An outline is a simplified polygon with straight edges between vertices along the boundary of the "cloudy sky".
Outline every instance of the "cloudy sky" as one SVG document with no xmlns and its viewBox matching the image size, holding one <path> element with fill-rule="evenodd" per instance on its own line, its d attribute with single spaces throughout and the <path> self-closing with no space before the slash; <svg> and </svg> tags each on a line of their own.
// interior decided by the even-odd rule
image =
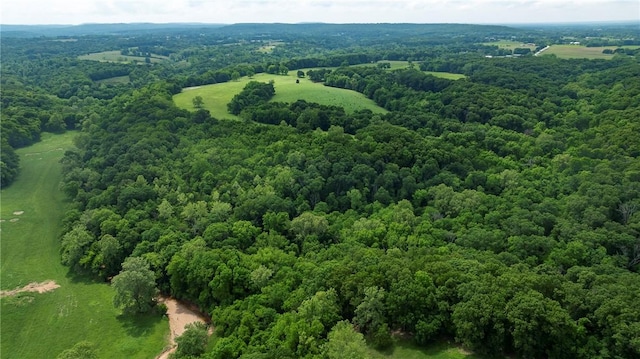
<svg viewBox="0 0 640 359">
<path fill-rule="evenodd" d="M 640 21 L 640 0 L 234 0 L 18 0 L 8 1 L 2 0 L 0 6 L 0 24 L 67 24 L 100 23 L 153 22 L 159 23 L 180 22 L 224 23 L 255 22 L 280 22 L 291 23 L 306 22 L 361 23 L 392 22 L 435 23 L 451 22 L 458 23 L 525 23 L 633 20 Z"/>
</svg>

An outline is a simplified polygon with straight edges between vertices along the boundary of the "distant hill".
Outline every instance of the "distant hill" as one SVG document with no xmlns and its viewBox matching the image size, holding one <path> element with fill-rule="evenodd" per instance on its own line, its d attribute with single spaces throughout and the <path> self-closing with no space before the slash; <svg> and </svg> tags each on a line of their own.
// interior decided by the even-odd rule
<svg viewBox="0 0 640 359">
<path fill-rule="evenodd" d="M 70 25 L 0 25 L 0 32 L 2 36 L 19 37 L 39 37 L 44 36 L 48 37 L 69 36 L 98 35 L 120 35 L 130 33 L 169 32 L 173 33 L 182 30 L 191 30 L 199 28 L 206 29 L 213 29 L 226 26 L 222 24 L 182 23 L 168 23 L 164 24 L 150 23 L 118 23 L 116 24 L 92 24 Z"/>
</svg>

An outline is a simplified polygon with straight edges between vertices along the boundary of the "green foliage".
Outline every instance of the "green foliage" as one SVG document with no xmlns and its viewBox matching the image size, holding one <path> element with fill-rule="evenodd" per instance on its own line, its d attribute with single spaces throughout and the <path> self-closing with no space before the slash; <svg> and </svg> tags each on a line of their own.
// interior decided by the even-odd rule
<svg viewBox="0 0 640 359">
<path fill-rule="evenodd" d="M 142 316 L 124 319 L 112 304 L 114 290 L 103 281 L 76 275 L 60 262 L 60 234 L 64 231 L 65 211 L 71 207 L 58 187 L 62 179 L 60 161 L 66 151 L 73 148 L 73 139 L 78 133 L 74 131 L 55 135 L 44 133 L 40 142 L 16 151 L 21 160 L 21 175 L 10 187 L 2 189 L 1 217 L 7 221 L 2 223 L 1 260 L 0 282 L 4 291 L 23 287 L 28 283 L 54 280 L 60 287 L 48 293 L 22 293 L 12 297 L 3 297 L 0 301 L 2 316 L 0 323 L 2 357 L 31 359 L 55 357 L 82 341 L 91 342 L 98 358 L 147 358 L 155 356 L 164 345 L 168 329 L 167 321 L 158 316 Z M 20 217 L 12 214 L 16 211 L 25 211 Z M 20 218 L 12 223 L 11 218 Z"/>
<path fill-rule="evenodd" d="M 123 309 L 125 313 L 144 313 L 149 311 L 153 306 L 157 292 L 154 273 L 149 269 L 149 265 L 146 260 L 140 257 L 128 257 L 122 265 L 122 271 L 112 279 L 112 285 L 116 292 L 114 299 L 114 305 Z"/>
<path fill-rule="evenodd" d="M 334 338 L 331 329 L 340 321 L 351 321 L 372 346 L 393 346 L 391 333 L 400 333 L 425 346 L 440 336 L 492 357 L 515 353 L 524 357 L 638 357 L 637 342 L 638 220 L 634 207 L 639 205 L 638 82 L 640 72 L 634 51 L 614 54 L 611 61 L 566 60 L 544 56 L 522 56 L 517 59 L 485 58 L 514 52 L 500 44 L 483 44 L 486 38 L 516 38 L 530 49 L 576 33 L 557 30 L 537 32 L 495 26 L 421 25 L 310 25 L 237 25 L 201 35 L 186 30 L 178 42 L 172 36 L 155 38 L 141 54 L 146 57 L 159 50 L 171 55 L 166 66 L 136 66 L 67 61 L 56 54 L 100 52 L 82 38 L 65 49 L 55 42 L 3 40 L 3 83 L 24 92 L 22 80 L 58 106 L 74 106 L 70 116 L 31 110 L 30 96 L 13 96 L 8 127 L 16 140 L 33 140 L 42 128 L 54 129 L 83 121 L 77 149 L 64 157 L 64 191 L 73 201 L 62 236 L 63 260 L 76 269 L 104 278 L 117 273 L 124 258 L 145 258 L 147 282 L 178 298 L 189 300 L 212 314 L 217 337 L 204 357 L 317 357 L 328 354 L 331 341 L 359 352 L 361 337 L 340 326 L 349 343 Z M 260 96 L 249 93 L 269 84 L 249 85 L 232 107 L 246 121 L 216 121 L 208 111 L 215 106 L 225 119 L 225 104 L 246 84 L 239 77 L 253 75 L 260 81 L 270 76 L 292 89 L 286 103 L 268 102 L 275 87 Z M 194 96 L 207 98 L 206 108 L 191 112 L 177 108 L 172 101 L 182 87 L 216 83 L 229 97 L 222 101 L 196 88 L 176 96 L 190 110 Z M 357 111 L 339 106 L 349 93 L 374 101 L 386 110 Z M 268 32 L 284 41 L 267 53 L 257 36 Z M 327 95 L 317 103 L 298 101 L 312 86 Z M 131 53 L 132 45 L 107 36 L 102 44 Z M 129 84 L 96 83 L 112 75 L 129 76 Z M 434 76 L 423 71 L 454 73 L 466 77 L 455 81 Z M 304 71 L 310 80 L 287 76 L 289 69 Z M 52 61 L 30 59 L 34 49 Z M 624 39 L 627 30 L 605 30 Z M 392 69 L 374 65 L 382 59 Z M 151 40 L 143 35 L 126 41 Z M 300 29 L 309 33 L 302 42 Z"/>
<path fill-rule="evenodd" d="M 3 135 L 2 139 L 0 151 L 0 187 L 4 188 L 13 182 L 17 176 L 19 172 L 19 156 L 15 152 Z"/>
<path fill-rule="evenodd" d="M 275 95 L 275 90 L 273 82 L 266 83 L 262 83 L 255 81 L 251 81 L 245 85 L 245 86 L 241 92 L 233 97 L 231 101 L 227 106 L 230 113 L 234 115 L 238 115 L 245 109 L 251 106 L 255 106 L 268 101 Z"/>
<path fill-rule="evenodd" d="M 205 351 L 208 341 L 208 336 L 206 324 L 200 322 L 196 322 L 187 325 L 183 334 L 177 337 L 175 340 L 178 346 L 175 352 L 172 356 L 174 358 L 181 358 L 196 357 L 202 355 Z"/>
<path fill-rule="evenodd" d="M 57 356 L 56 359 L 98 359 L 95 349 L 95 345 L 90 342 L 86 341 L 82 341 L 77 343 L 71 348 L 64 351 Z"/>
<path fill-rule="evenodd" d="M 347 357 L 357 359 L 363 359 L 368 358 L 366 344 L 363 335 L 355 331 L 352 325 L 347 321 L 340 321 L 332 328 L 328 335 L 328 341 L 323 347 L 324 355 L 329 359 L 338 359 Z"/>
</svg>

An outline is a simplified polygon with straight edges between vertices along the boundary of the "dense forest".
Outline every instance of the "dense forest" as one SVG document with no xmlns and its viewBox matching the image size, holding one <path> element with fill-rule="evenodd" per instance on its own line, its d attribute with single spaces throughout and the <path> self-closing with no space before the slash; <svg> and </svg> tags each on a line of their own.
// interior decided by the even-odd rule
<svg viewBox="0 0 640 359">
<path fill-rule="evenodd" d="M 640 53 L 619 51 L 611 60 L 562 59 L 552 56 L 499 57 L 502 50 L 488 41 L 505 38 L 536 44 L 557 43 L 565 34 L 592 36 L 583 28 L 521 29 L 493 26 L 447 25 L 243 25 L 202 29 L 167 29 L 122 35 L 78 35 L 74 38 L 10 37 L 2 40 L 2 186 L 12 182 L 19 169 L 14 149 L 38 141 L 41 131 L 78 130 L 75 149 L 64 154 L 62 189 L 74 203 L 65 218 L 61 260 L 73 270 L 106 280 L 120 273 L 124 261 L 142 257 L 153 271 L 160 292 L 194 303 L 210 316 L 216 333 L 203 358 L 339 358 L 346 352 L 365 358 L 361 347 L 389 348 L 399 336 L 423 345 L 446 338 L 487 357 L 510 355 L 523 358 L 632 358 L 640 356 L 640 186 Z M 251 82 L 228 106 L 230 112 L 242 116 L 240 121 L 215 119 L 204 109 L 178 109 L 171 98 L 184 87 L 232 81 L 239 76 L 299 69 L 311 80 L 362 93 L 389 112 L 381 115 L 364 110 L 348 114 L 343 108 L 302 101 L 291 103 L 272 102 L 274 85 Z M 167 61 L 154 64 L 86 61 L 76 57 L 95 51 L 117 50 L 127 53 L 166 55 Z M 638 28 L 614 27 L 607 38 L 626 46 Z M 425 71 L 444 71 L 467 76 L 459 81 L 436 77 Z M 408 61 L 408 67 L 370 66 L 379 61 Z M 279 41 L 272 51 L 261 51 L 270 41 Z M 126 82 L 103 81 L 126 76 Z"/>
</svg>

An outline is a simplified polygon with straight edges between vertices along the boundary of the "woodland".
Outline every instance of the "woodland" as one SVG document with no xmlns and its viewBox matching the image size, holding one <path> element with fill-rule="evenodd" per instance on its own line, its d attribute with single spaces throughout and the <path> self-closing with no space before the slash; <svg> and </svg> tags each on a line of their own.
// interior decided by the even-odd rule
<svg viewBox="0 0 640 359">
<path fill-rule="evenodd" d="M 180 351 L 175 358 L 317 358 L 366 357 L 366 346 L 385 350 L 403 337 L 423 346 L 445 339 L 486 357 L 551 358 L 640 358 L 640 80 L 640 52 L 626 47 L 607 60 L 561 59 L 554 56 L 510 56 L 509 51 L 487 43 L 505 38 L 543 48 L 575 37 L 613 46 L 640 45 L 638 26 L 524 28 L 466 25 L 285 25 L 245 24 L 228 26 L 141 29 L 127 28 L 121 33 L 72 33 L 55 37 L 31 36 L 24 32 L 2 33 L 2 187 L 19 177 L 19 161 L 14 149 L 39 141 L 41 132 L 76 131 L 75 148 L 62 159 L 64 180 L 60 187 L 73 204 L 65 216 L 60 258 L 72 271 L 109 281 L 127 264 L 150 268 L 157 291 L 193 303 L 210 316 L 215 332 L 205 350 Z M 229 112 L 240 116 L 241 121 L 213 119 L 207 110 L 177 108 L 171 97 L 186 87 L 220 83 L 264 72 L 285 74 L 298 69 L 298 77 L 364 94 L 389 113 L 355 112 L 302 100 L 291 103 L 272 102 L 273 84 L 252 82 L 228 104 Z M 154 54 L 167 57 L 159 63 L 126 63 L 79 60 L 80 55 L 113 50 L 150 57 Z M 466 75 L 458 81 L 435 77 L 428 70 Z M 407 67 L 391 70 L 384 61 L 407 61 Z"/>
</svg>

